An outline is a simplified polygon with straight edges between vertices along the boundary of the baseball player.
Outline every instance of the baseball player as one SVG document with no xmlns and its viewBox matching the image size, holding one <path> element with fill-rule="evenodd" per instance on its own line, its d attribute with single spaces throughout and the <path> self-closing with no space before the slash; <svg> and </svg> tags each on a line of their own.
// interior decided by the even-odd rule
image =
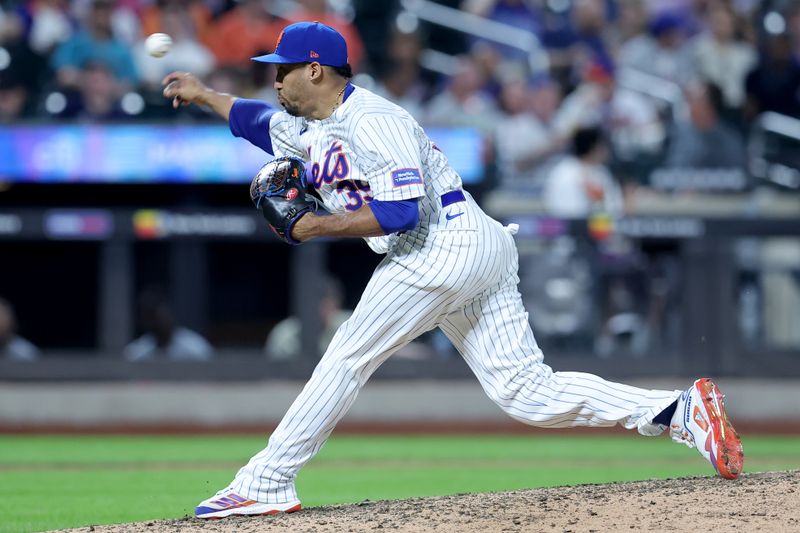
<svg viewBox="0 0 800 533">
<path fill-rule="evenodd" d="M 251 197 L 278 235 L 294 245 L 318 237 L 362 237 L 375 252 L 384 254 L 351 318 L 339 328 L 310 379 L 269 439 L 268 445 L 241 468 L 229 486 L 197 505 L 196 516 L 202 518 L 294 512 L 301 508 L 294 482 L 299 469 L 319 451 L 370 375 L 395 351 L 426 331 L 440 327 L 469 364 L 487 395 L 513 418 L 540 427 L 612 426 L 618 424 L 651 437 L 669 429 L 673 439 L 698 449 L 722 477 L 733 479 L 740 474 L 744 460 L 740 441 L 726 414 L 719 388 L 708 378 L 697 379 L 686 391 L 649 390 L 610 382 L 586 373 L 553 371 L 543 362 L 518 291 L 518 257 L 513 238 L 514 230 L 487 216 L 463 188 L 458 175 L 408 112 L 367 90 L 352 85 L 345 40 L 335 30 L 320 23 L 299 22 L 285 27 L 273 53 L 253 60 L 277 65 L 275 86 L 282 109 L 210 90 L 189 73 L 174 72 L 164 78 L 164 93 L 176 106 L 192 103 L 208 106 L 228 121 L 233 136 L 242 137 L 278 158 L 263 167 L 251 184 Z M 306 191 L 319 198 L 326 214 Z"/>
</svg>

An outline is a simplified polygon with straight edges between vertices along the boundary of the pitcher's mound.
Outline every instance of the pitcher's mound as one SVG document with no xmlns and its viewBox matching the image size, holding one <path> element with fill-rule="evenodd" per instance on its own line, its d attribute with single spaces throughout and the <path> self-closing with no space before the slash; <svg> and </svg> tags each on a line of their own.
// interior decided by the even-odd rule
<svg viewBox="0 0 800 533">
<path fill-rule="evenodd" d="M 800 531 L 800 471 L 745 474 L 735 481 L 703 477 L 524 490 L 486 494 L 470 494 L 394 501 L 362 502 L 358 504 L 311 508 L 285 515 L 201 521 L 189 518 L 77 529 L 72 531 L 103 533 L 180 532 L 293 532 L 336 533 L 378 531 L 425 532 L 430 531 L 476 533 L 547 531 L 597 532 L 619 531 Z"/>
</svg>

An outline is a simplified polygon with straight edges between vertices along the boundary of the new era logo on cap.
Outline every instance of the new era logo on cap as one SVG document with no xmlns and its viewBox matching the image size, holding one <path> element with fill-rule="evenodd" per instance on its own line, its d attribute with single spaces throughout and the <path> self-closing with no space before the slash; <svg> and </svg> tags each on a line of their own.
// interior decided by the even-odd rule
<svg viewBox="0 0 800 533">
<path fill-rule="evenodd" d="M 335 67 L 343 67 L 348 63 L 347 46 L 343 37 L 334 29 L 319 22 L 298 22 L 285 27 L 278 38 L 275 53 L 252 58 L 252 60 L 266 63 L 283 64 L 305 63 L 315 61 L 323 65 Z"/>
</svg>

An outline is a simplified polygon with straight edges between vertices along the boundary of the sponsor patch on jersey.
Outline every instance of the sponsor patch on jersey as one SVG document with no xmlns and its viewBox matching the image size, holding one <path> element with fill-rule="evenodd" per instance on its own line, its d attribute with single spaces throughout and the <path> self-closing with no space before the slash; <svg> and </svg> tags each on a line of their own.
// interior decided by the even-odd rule
<svg viewBox="0 0 800 533">
<path fill-rule="evenodd" d="M 415 184 L 422 184 L 422 177 L 418 169 L 413 168 L 397 169 L 391 173 L 394 186 L 398 187 L 401 186 Z"/>
</svg>

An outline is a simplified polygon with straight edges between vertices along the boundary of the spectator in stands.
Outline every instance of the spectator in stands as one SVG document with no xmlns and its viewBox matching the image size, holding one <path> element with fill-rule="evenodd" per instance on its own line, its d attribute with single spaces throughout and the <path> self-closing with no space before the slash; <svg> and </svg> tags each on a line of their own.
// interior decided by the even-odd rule
<svg viewBox="0 0 800 533">
<path fill-rule="evenodd" d="M 784 19 L 786 24 L 785 32 L 790 36 L 792 44 L 792 52 L 794 56 L 800 58 L 800 4 L 794 3 L 785 11 L 786 18 Z"/>
<path fill-rule="evenodd" d="M 400 106 L 407 111 L 418 121 L 425 120 L 422 101 L 425 93 L 425 87 L 420 81 L 418 69 L 405 66 L 389 61 L 385 70 L 374 89 L 375 93 Z"/>
<path fill-rule="evenodd" d="M 75 20 L 70 11 L 70 3 L 65 0 L 29 0 L 22 3 L 16 11 L 9 16 L 6 37 L 14 40 L 19 37 L 30 49 L 43 56 L 49 55 L 57 46 L 71 37 L 77 25 Z M 3 32 L 0 28 L 0 42 L 3 42 Z"/>
<path fill-rule="evenodd" d="M 1 2 L 0 5 L 0 45 L 17 38 L 20 32 L 20 24 L 18 19 L 11 10 L 5 8 Z"/>
<path fill-rule="evenodd" d="M 31 42 L 31 27 L 35 19 L 32 19 L 30 10 L 39 4 L 45 12 L 50 10 L 47 2 L 35 3 L 30 2 L 21 4 L 16 10 L 9 9 L 5 10 L 0 5 L 0 78 L 3 78 L 3 109 L 0 113 L 3 117 L 0 121 L 30 115 L 35 106 L 39 91 L 49 74 L 47 70 L 47 60 L 43 53 L 49 53 L 50 49 L 38 51 L 33 48 Z M 54 35 L 58 33 L 57 29 L 53 28 Z"/>
<path fill-rule="evenodd" d="M 723 106 L 723 98 L 721 90 L 712 84 L 695 84 L 687 89 L 686 95 L 690 111 L 690 118 L 688 122 L 676 124 L 670 137 L 671 141 L 666 162 L 667 166 L 691 168 L 745 168 L 745 147 L 737 130 L 722 120 L 720 110 Z"/>
<path fill-rule="evenodd" d="M 81 88 L 81 71 L 88 63 L 97 63 L 105 66 L 119 83 L 121 91 L 136 85 L 138 81 L 138 75 L 129 47 L 114 38 L 112 31 L 111 18 L 113 7 L 113 0 L 94 0 L 84 25 L 74 36 L 57 48 L 52 58 L 52 65 L 56 73 L 58 84 L 65 88 Z"/>
<path fill-rule="evenodd" d="M 318 21 L 335 29 L 344 37 L 347 45 L 349 63 L 356 73 L 365 66 L 361 64 L 364 57 L 364 46 L 360 35 L 355 25 L 339 16 L 329 9 L 327 0 L 298 0 L 299 7 L 290 13 L 287 18 L 290 22 L 311 21 Z"/>
<path fill-rule="evenodd" d="M 644 0 L 620 0 L 618 3 L 618 15 L 616 23 L 616 30 L 619 43 L 625 43 L 632 39 L 642 36 L 646 33 L 648 24 L 648 14 L 647 7 Z"/>
<path fill-rule="evenodd" d="M 124 356 L 127 360 L 136 362 L 150 360 L 197 361 L 205 361 L 211 359 L 213 350 L 210 344 L 199 334 L 186 328 L 177 326 L 172 311 L 164 294 L 158 289 L 148 289 L 141 294 L 139 301 L 139 310 L 141 325 L 145 333 L 124 348 Z"/>
<path fill-rule="evenodd" d="M 214 55 L 206 46 L 199 41 L 195 32 L 195 25 L 189 13 L 183 10 L 175 3 L 167 3 L 161 10 L 160 18 L 162 30 L 173 38 L 173 44 L 168 54 L 161 58 L 151 57 L 144 48 L 144 39 L 140 40 L 134 49 L 134 57 L 143 82 L 151 88 L 159 90 L 161 81 L 170 71 L 185 71 L 192 72 L 201 77 L 205 77 L 214 69 L 216 62 Z"/>
<path fill-rule="evenodd" d="M 564 70 L 569 78 L 564 81 L 570 84 L 574 84 L 576 79 L 580 79 L 589 64 L 599 61 L 605 64 L 611 64 L 612 60 L 607 42 L 610 38 L 610 26 L 608 22 L 607 3 L 602 0 L 573 0 L 567 23 L 555 29 L 550 29 L 544 37 L 544 42 L 548 49 L 553 66 L 557 70 Z"/>
<path fill-rule="evenodd" d="M 652 12 L 664 11 L 679 12 L 692 18 L 693 27 L 699 28 L 702 23 L 701 19 L 712 3 L 719 0 L 647 0 L 649 4 L 649 10 Z"/>
<path fill-rule="evenodd" d="M 157 0 L 144 9 L 141 15 L 141 33 L 144 37 L 157 32 L 166 32 L 164 20 L 164 14 L 169 11 L 186 12 L 192 24 L 192 35 L 196 36 L 199 41 L 205 44 L 208 43 L 212 12 L 203 0 Z"/>
<path fill-rule="evenodd" d="M 506 116 L 497 123 L 494 135 L 499 167 L 501 183 L 504 187 L 525 188 L 536 190 L 542 186 L 541 179 L 542 171 L 554 154 L 559 153 L 565 145 L 564 139 L 553 130 L 551 121 L 557 110 L 561 100 L 560 87 L 550 79 L 540 79 L 530 83 L 520 80 L 511 80 L 504 85 L 501 95 L 501 104 Z"/>
<path fill-rule="evenodd" d="M 508 25 L 538 36 L 542 34 L 543 15 L 540 7 L 534 3 L 524 0 L 465 0 L 462 4 L 462 9 L 466 11 L 499 23 Z M 505 59 L 524 61 L 528 60 L 528 52 L 519 48 L 497 44 L 492 41 L 482 41 L 489 42 Z"/>
<path fill-rule="evenodd" d="M 795 117 L 800 119 L 800 62 L 792 55 L 791 39 L 788 34 L 784 33 L 779 35 L 768 35 L 764 37 L 764 43 L 759 64 L 748 75 L 746 80 L 747 100 L 746 112 L 748 117 L 752 119 L 761 112 L 771 111 Z"/>
<path fill-rule="evenodd" d="M 351 315 L 352 311 L 343 308 L 344 298 L 344 288 L 335 278 L 327 277 L 324 283 L 324 291 L 318 303 L 320 334 L 318 347 L 320 353 L 324 353 L 337 330 Z M 298 317 L 290 316 L 275 325 L 269 333 L 263 350 L 269 359 L 276 361 L 299 360 L 302 356 L 302 324 Z M 437 357 L 448 357 L 452 348 L 442 334 L 431 334 L 428 339 L 417 339 L 395 352 L 393 358 L 412 359 L 431 359 Z"/>
<path fill-rule="evenodd" d="M 262 100 L 280 109 L 280 105 L 277 92 L 274 87 L 273 82 L 276 76 L 275 69 L 275 65 L 271 64 L 252 61 L 247 72 L 246 80 L 242 94 L 243 97 Z M 268 53 L 265 49 L 261 55 Z"/>
<path fill-rule="evenodd" d="M 141 37 L 141 15 L 144 4 L 141 0 L 115 0 L 112 11 L 111 18 L 112 33 L 116 39 L 132 47 Z M 94 0 L 69 0 L 72 7 L 72 13 L 80 19 L 89 11 Z"/>
<path fill-rule="evenodd" d="M 9 302 L 0 297 L 0 359 L 8 359 L 24 361 L 28 361 L 36 359 L 39 355 L 39 351 L 33 344 L 16 334 L 17 324 L 15 315 L 12 307 Z"/>
<path fill-rule="evenodd" d="M 486 134 L 490 134 L 500 116 L 493 98 L 480 90 L 485 84 L 485 80 L 479 67 L 471 57 L 467 56 L 460 59 L 456 72 L 448 81 L 446 88 L 431 99 L 427 106 L 425 113 L 425 124 L 434 126 L 449 127 L 470 127 L 475 128 Z"/>
<path fill-rule="evenodd" d="M 686 37 L 686 22 L 683 16 L 677 13 L 665 12 L 657 15 L 650 21 L 648 34 L 641 35 L 630 40 L 623 45 L 620 51 L 619 63 L 621 68 L 629 68 L 678 83 L 689 81 L 692 77 L 690 71 L 691 65 L 688 59 L 687 51 L 684 46 Z"/>
<path fill-rule="evenodd" d="M 570 139 L 580 127 L 602 127 L 607 131 L 616 159 L 625 162 L 633 160 L 642 155 L 656 154 L 662 148 L 665 138 L 665 129 L 653 103 L 639 94 L 616 86 L 613 65 L 605 63 L 598 59 L 585 70 L 583 82 L 573 92 L 568 95 L 554 120 L 554 127 L 559 136 Z"/>
<path fill-rule="evenodd" d="M 51 116 L 66 119 L 77 119 L 93 122 L 110 121 L 127 118 L 121 107 L 120 102 L 121 86 L 105 63 L 91 62 L 84 65 L 80 72 L 80 84 L 78 92 L 66 92 L 66 102 L 62 109 L 52 108 L 47 110 Z"/>
<path fill-rule="evenodd" d="M 757 60 L 756 52 L 750 44 L 738 38 L 735 33 L 735 17 L 730 8 L 721 3 L 713 3 L 706 16 L 708 29 L 689 43 L 689 51 L 692 68 L 701 81 L 716 84 L 722 91 L 725 106 L 731 111 L 742 109 L 745 101 L 745 78 L 755 65 Z"/>
<path fill-rule="evenodd" d="M 477 68 L 482 84 L 478 90 L 497 101 L 500 96 L 502 85 L 502 80 L 512 77 L 524 76 L 529 70 L 527 63 L 512 59 L 505 59 L 497 48 L 484 41 L 479 41 L 472 46 L 469 53 L 470 58 Z"/>
<path fill-rule="evenodd" d="M 590 57 L 599 57 L 605 60 L 610 59 L 604 35 L 609 26 L 608 2 L 592 0 L 573 0 L 571 16 L 573 28 L 576 34 L 577 42 L 586 47 L 591 51 Z"/>
<path fill-rule="evenodd" d="M 420 35 L 415 32 L 410 33 L 401 31 L 395 28 L 390 35 L 387 47 L 387 58 L 380 74 L 380 79 L 374 90 L 378 94 L 401 106 L 419 121 L 423 119 L 422 108 L 422 103 L 425 97 L 426 89 L 421 79 L 419 60 L 421 49 L 421 42 Z"/>
<path fill-rule="evenodd" d="M 627 338 L 625 345 L 638 354 L 647 347 L 647 332 L 635 302 L 640 299 L 638 255 L 628 240 L 620 235 L 614 235 L 596 243 L 590 252 L 592 269 L 591 278 L 599 305 L 599 326 L 595 347 L 598 355 L 607 356 L 623 345 L 620 341 Z M 586 128 L 578 131 L 573 138 L 572 155 L 565 157 L 553 168 L 548 177 L 543 198 L 546 210 L 553 215 L 566 218 L 586 218 L 600 213 L 615 218 L 624 214 L 624 201 L 622 189 L 606 167 L 609 151 L 600 128 Z M 578 325 L 583 310 L 568 295 L 548 295 L 538 305 L 542 310 L 556 316 L 568 309 L 573 319 L 565 323 Z M 562 244 L 553 249 L 545 261 L 560 269 L 559 278 L 573 286 L 567 294 L 581 290 L 581 277 L 575 275 L 574 266 L 576 258 L 562 257 L 563 252 L 558 250 Z M 569 243 L 571 238 L 561 239 Z"/>
<path fill-rule="evenodd" d="M 266 9 L 267 3 L 262 0 L 242 0 L 231 10 L 224 14 L 216 21 L 212 23 L 209 32 L 209 45 L 220 65 L 226 66 L 248 67 L 251 57 L 263 50 L 273 50 L 276 46 L 276 41 L 283 25 L 276 22 Z"/>
<path fill-rule="evenodd" d="M 29 102 L 30 93 L 22 76 L 18 67 L 18 56 L 13 56 L 5 49 L 0 49 L 0 124 L 11 122 L 22 117 L 25 113 L 26 107 Z M 4 60 L 3 52 L 9 56 Z"/>
<path fill-rule="evenodd" d="M 546 210 L 553 215 L 566 218 L 584 218 L 593 213 L 605 213 L 616 217 L 623 212 L 623 200 L 621 188 L 611 175 L 605 164 L 610 153 L 602 131 L 598 128 L 585 128 L 577 131 L 572 140 L 572 154 L 565 157 L 554 166 L 547 177 L 543 198 Z"/>
<path fill-rule="evenodd" d="M 344 298 L 344 290 L 340 282 L 333 278 L 327 277 L 324 282 L 324 291 L 318 302 L 319 324 L 320 328 L 319 345 L 319 352 L 323 354 L 337 330 L 350 316 L 353 312 L 343 308 Z M 300 317 L 290 316 L 280 322 L 273 327 L 268 336 L 264 347 L 265 355 L 275 361 L 296 360 L 302 356 L 301 325 Z"/>
<path fill-rule="evenodd" d="M 246 84 L 247 72 L 237 67 L 219 67 L 209 74 L 206 80 L 208 87 L 216 91 L 231 94 L 245 94 L 247 89 Z"/>
</svg>

